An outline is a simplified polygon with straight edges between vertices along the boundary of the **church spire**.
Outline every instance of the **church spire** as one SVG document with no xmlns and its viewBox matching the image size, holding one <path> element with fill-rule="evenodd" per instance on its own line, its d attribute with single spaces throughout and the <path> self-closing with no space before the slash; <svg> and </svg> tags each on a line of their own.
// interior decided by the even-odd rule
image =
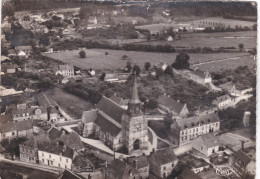
<svg viewBox="0 0 260 179">
<path fill-rule="evenodd" d="M 138 92 L 137 79 L 135 74 L 134 76 L 134 81 L 133 85 L 132 94 L 130 102 L 132 104 L 136 104 L 141 103 L 139 97 Z"/>
</svg>

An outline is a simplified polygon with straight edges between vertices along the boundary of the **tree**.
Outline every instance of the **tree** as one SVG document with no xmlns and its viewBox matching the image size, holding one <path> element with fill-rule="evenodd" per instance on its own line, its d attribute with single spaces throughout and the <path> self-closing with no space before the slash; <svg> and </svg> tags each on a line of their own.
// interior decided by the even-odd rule
<svg viewBox="0 0 260 179">
<path fill-rule="evenodd" d="M 101 81 L 104 81 L 106 74 L 104 71 L 99 78 Z"/>
<path fill-rule="evenodd" d="M 151 63 L 149 62 L 145 62 L 144 66 L 146 71 L 148 71 L 151 66 Z"/>
<path fill-rule="evenodd" d="M 240 52 L 243 48 L 244 50 L 244 44 L 240 43 L 239 46 Z"/>
<path fill-rule="evenodd" d="M 156 98 L 152 97 L 149 101 L 148 103 L 148 107 L 152 109 L 158 108 L 157 107 L 158 103 Z"/>
<path fill-rule="evenodd" d="M 41 44 L 45 46 L 48 46 L 50 43 L 49 37 L 46 35 L 42 35 L 39 39 L 39 44 Z"/>
<path fill-rule="evenodd" d="M 171 66 L 167 66 L 164 72 L 166 74 L 171 75 L 169 76 L 173 77 L 173 70 Z"/>
<path fill-rule="evenodd" d="M 184 69 L 188 69 L 190 65 L 189 62 L 190 57 L 189 56 L 187 53 L 181 53 L 179 54 L 178 54 L 176 58 L 174 64 L 173 62 L 172 67 L 174 67 L 176 69 L 180 69 L 180 70 Z"/>
<path fill-rule="evenodd" d="M 132 69 L 132 65 L 130 61 L 128 61 L 126 65 L 126 72 L 129 72 L 127 73 L 131 72 Z"/>
<path fill-rule="evenodd" d="M 163 75 L 164 72 L 163 71 L 161 68 L 156 68 L 156 76 L 158 80 L 160 76 Z"/>
<path fill-rule="evenodd" d="M 133 74 L 137 75 L 135 76 L 140 76 L 141 69 L 140 68 L 138 65 L 134 65 L 132 72 L 133 70 Z"/>
<path fill-rule="evenodd" d="M 85 51 L 81 51 L 79 52 L 80 58 L 85 58 L 86 56 L 86 55 Z"/>
</svg>

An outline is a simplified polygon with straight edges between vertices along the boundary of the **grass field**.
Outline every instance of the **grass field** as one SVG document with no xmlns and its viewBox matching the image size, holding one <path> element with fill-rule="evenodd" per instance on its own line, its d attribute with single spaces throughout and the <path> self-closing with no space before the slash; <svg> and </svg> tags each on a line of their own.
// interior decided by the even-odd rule
<svg viewBox="0 0 260 179">
<path fill-rule="evenodd" d="M 59 60 L 65 63 L 71 64 L 80 68 L 84 69 L 88 69 L 90 68 L 104 70 L 108 69 L 113 70 L 121 68 L 125 68 L 127 61 L 120 59 L 124 55 L 128 55 L 132 59 L 132 63 L 137 63 L 142 69 L 145 62 L 149 62 L 153 65 L 157 64 L 161 61 L 165 62 L 170 65 L 174 62 L 177 55 L 177 53 L 158 53 L 144 52 L 128 51 L 118 50 L 96 49 L 85 49 L 86 54 L 86 58 L 79 58 L 79 50 L 59 52 L 55 53 L 43 54 L 51 58 Z M 190 62 L 191 64 L 208 61 L 213 61 L 219 59 L 223 59 L 246 55 L 248 53 L 218 53 L 214 54 L 190 54 Z M 255 64 L 255 61 L 250 60 L 246 59 L 241 59 L 238 65 L 246 65 L 251 66 L 248 64 Z M 231 65 L 228 65 L 229 61 L 225 61 L 225 64 L 222 63 L 223 69 Z M 105 55 L 105 52 L 108 52 L 108 55 Z M 234 65 L 234 61 L 230 64 Z"/>
<path fill-rule="evenodd" d="M 86 101 L 76 96 L 70 94 L 59 88 L 54 88 L 47 92 L 46 93 L 46 94 L 48 98 L 53 100 L 70 116 L 77 119 L 80 119 L 82 115 L 83 111 L 86 111 L 90 109 L 90 108 L 94 108 L 94 106 Z"/>
<path fill-rule="evenodd" d="M 177 39 L 171 42 L 160 40 L 162 41 L 156 41 L 142 42 L 137 44 L 156 45 L 165 45 L 167 44 L 176 47 L 184 47 L 189 48 L 194 47 L 194 48 L 199 47 L 203 48 L 204 47 L 218 48 L 221 47 L 233 47 L 237 48 L 240 43 L 244 43 L 244 48 L 256 48 L 257 31 L 246 31 L 244 32 L 234 32 L 212 33 L 187 33 L 181 34 L 181 39 Z"/>
</svg>

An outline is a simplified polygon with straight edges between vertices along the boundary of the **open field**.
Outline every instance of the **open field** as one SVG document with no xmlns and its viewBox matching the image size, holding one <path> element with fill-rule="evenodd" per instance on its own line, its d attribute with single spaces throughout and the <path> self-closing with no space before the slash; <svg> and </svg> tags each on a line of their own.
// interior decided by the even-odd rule
<svg viewBox="0 0 260 179">
<path fill-rule="evenodd" d="M 127 55 L 132 59 L 132 63 L 137 63 L 142 69 L 145 62 L 149 62 L 153 65 L 157 64 L 161 61 L 165 62 L 170 65 L 174 62 L 177 55 L 177 53 L 160 53 L 144 52 L 128 51 L 118 50 L 96 49 L 86 49 L 86 58 L 79 58 L 79 50 L 58 52 L 47 54 L 43 54 L 48 57 L 59 60 L 65 63 L 71 64 L 80 68 L 84 69 L 88 69 L 90 68 L 103 70 L 108 69 L 115 70 L 113 69 L 125 68 L 127 60 L 121 60 L 122 55 Z M 203 62 L 212 61 L 221 59 L 232 58 L 240 56 L 244 56 L 248 53 L 214 53 L 212 54 L 190 54 L 190 63 L 195 64 Z M 231 61 L 231 65 L 229 65 L 229 61 L 222 62 L 217 66 L 222 66 L 226 69 L 230 67 L 234 68 L 234 66 L 245 65 L 252 66 L 256 63 L 248 57 L 244 57 L 239 60 Z M 202 69 L 204 65 L 200 65 L 199 68 L 202 67 Z M 105 55 L 105 52 L 108 52 L 108 55 Z M 211 65 L 210 63 L 206 66 Z"/>
<path fill-rule="evenodd" d="M 69 115 L 74 118 L 79 119 L 81 118 L 83 111 L 86 111 L 90 109 L 90 108 L 94 108 L 94 106 L 86 101 L 76 96 L 70 94 L 61 89 L 57 88 L 54 88 L 47 92 L 46 91 L 46 96 L 50 99 L 51 99 L 57 102 L 58 105 Z"/>
<path fill-rule="evenodd" d="M 183 47 L 188 48 L 195 47 L 193 48 L 200 47 L 202 48 L 205 47 L 217 48 L 222 47 L 233 47 L 237 48 L 240 43 L 244 44 L 244 48 L 256 48 L 257 31 L 245 31 L 243 32 L 232 32 L 210 33 L 184 33 L 179 35 L 181 35 L 181 39 L 177 39 L 171 42 L 166 41 L 162 40 L 158 41 L 150 41 L 138 43 L 138 44 L 155 45 L 165 45 L 167 44 L 176 47 Z"/>
<path fill-rule="evenodd" d="M 220 23 L 227 27 L 230 26 L 231 28 L 235 28 L 235 26 L 239 26 L 244 27 L 246 26 L 251 27 L 255 24 L 256 24 L 256 22 L 246 21 L 241 20 L 227 19 L 220 17 L 212 17 L 208 18 L 192 21 L 191 24 L 196 25 L 203 25 L 203 20 L 205 24 L 206 23 L 206 27 L 211 25 L 207 25 L 209 23 Z"/>
</svg>

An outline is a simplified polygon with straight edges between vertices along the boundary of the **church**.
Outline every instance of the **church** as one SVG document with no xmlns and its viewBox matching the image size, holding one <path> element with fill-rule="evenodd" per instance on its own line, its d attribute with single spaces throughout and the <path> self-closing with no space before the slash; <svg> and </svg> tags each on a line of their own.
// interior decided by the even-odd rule
<svg viewBox="0 0 260 179">
<path fill-rule="evenodd" d="M 82 133 L 83 137 L 88 137 L 91 135 L 100 140 L 104 142 L 107 146 L 116 151 L 122 148 L 127 149 L 127 153 L 130 155 L 135 153 L 137 151 L 146 150 L 148 147 L 148 126 L 147 121 L 144 117 L 143 113 L 141 109 L 141 102 L 139 98 L 138 91 L 137 80 L 135 76 L 131 98 L 128 102 L 128 108 L 126 109 L 122 107 L 109 98 L 103 96 L 99 103 L 97 104 L 97 108 L 89 111 L 84 111 L 82 117 L 82 121 L 83 129 Z"/>
</svg>

